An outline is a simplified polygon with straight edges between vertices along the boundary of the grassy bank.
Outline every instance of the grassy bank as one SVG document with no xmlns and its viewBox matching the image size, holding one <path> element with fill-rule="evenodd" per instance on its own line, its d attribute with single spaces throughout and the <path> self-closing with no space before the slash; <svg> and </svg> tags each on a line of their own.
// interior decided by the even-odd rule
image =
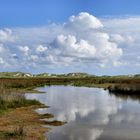
<svg viewBox="0 0 140 140">
<path fill-rule="evenodd" d="M 3 114 L 0 118 L 0 139 L 3 140 L 7 139 L 8 140 L 20 140 L 18 139 L 27 140 L 43 140 L 44 138 L 43 134 L 48 130 L 47 128 L 43 128 L 41 125 L 46 123 L 41 122 L 40 119 L 42 117 L 32 110 L 40 106 L 29 106 L 27 107 L 22 107 L 14 109 L 11 110 Z"/>
<path fill-rule="evenodd" d="M 34 105 L 41 105 L 41 103 L 36 100 L 30 100 L 26 99 L 24 95 L 23 94 L 13 93 L 6 93 L 4 94 L 0 94 L 0 112 L 1 114 L 4 110 L 5 111 L 9 109 L 12 109 L 22 107 L 26 107 Z"/>
<path fill-rule="evenodd" d="M 13 92 L 7 92 L 7 90 L 4 90 L 4 89 L 0 91 L 0 140 L 17 140 L 21 139 L 23 140 L 28 139 L 26 140 L 35 139 L 43 139 L 43 133 L 48 130 L 41 127 L 42 122 L 39 122 L 40 117 L 41 118 L 43 118 L 33 111 L 36 108 L 45 106 L 39 102 L 35 100 L 29 100 L 25 98 L 24 94 L 21 94 Z M 27 130 L 30 128 L 29 133 Z M 36 134 L 34 131 L 37 130 Z M 34 136 L 32 133 L 34 132 Z"/>
<path fill-rule="evenodd" d="M 140 84 L 139 83 L 135 83 L 127 84 L 123 83 L 125 84 L 120 84 L 112 85 L 111 87 L 111 84 L 108 88 L 110 92 L 117 93 L 130 94 L 130 93 L 133 94 L 139 94 L 140 92 Z"/>
<path fill-rule="evenodd" d="M 31 79 L 17 79 L 4 79 L 0 80 L 0 131 L 0 140 L 20 140 L 18 139 L 27 140 L 45 140 L 44 133 L 48 131 L 48 128 L 45 128 L 41 126 L 44 125 L 52 125 L 57 126 L 62 125 L 65 123 L 55 120 L 50 121 L 48 120 L 44 121 L 39 119 L 53 118 L 52 117 L 54 116 L 51 114 L 46 114 L 40 115 L 34 111 L 35 109 L 39 108 L 46 107 L 38 101 L 36 100 L 29 100 L 25 98 L 24 93 L 25 92 L 36 92 L 36 90 L 34 90 L 35 87 L 44 85 L 45 83 L 41 84 L 43 83 L 37 80 L 35 83 L 31 81 L 33 80 Z"/>
<path fill-rule="evenodd" d="M 93 86 L 102 85 L 106 84 L 107 88 L 110 84 L 129 84 L 127 85 L 136 84 L 140 84 L 140 78 L 122 77 L 96 77 L 78 78 L 66 78 L 60 77 L 62 78 L 1 78 L 0 81 L 0 88 L 5 87 L 7 89 L 24 90 L 32 90 L 34 87 L 46 85 L 67 85 L 84 86 Z"/>
</svg>

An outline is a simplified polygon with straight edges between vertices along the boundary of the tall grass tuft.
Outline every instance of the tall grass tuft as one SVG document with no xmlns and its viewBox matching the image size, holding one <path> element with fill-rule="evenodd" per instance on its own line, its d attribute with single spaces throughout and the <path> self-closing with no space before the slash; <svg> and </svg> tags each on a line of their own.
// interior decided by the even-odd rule
<svg viewBox="0 0 140 140">
<path fill-rule="evenodd" d="M 7 104 L 5 100 L 4 101 L 2 97 L 0 97 L 0 110 L 6 110 L 7 108 Z"/>
<path fill-rule="evenodd" d="M 15 139 L 22 140 L 24 139 L 25 140 L 26 133 L 25 132 L 24 125 L 22 125 L 17 127 L 11 132 L 0 131 L 0 139 L 10 140 L 13 139 L 11 140 Z"/>
<path fill-rule="evenodd" d="M 14 108 L 23 107 L 34 105 L 40 105 L 40 102 L 36 100 L 30 100 L 26 99 L 24 94 L 12 93 L 6 93 L 4 94 L 0 94 L 0 112 L 1 112 L 10 108 Z"/>
</svg>

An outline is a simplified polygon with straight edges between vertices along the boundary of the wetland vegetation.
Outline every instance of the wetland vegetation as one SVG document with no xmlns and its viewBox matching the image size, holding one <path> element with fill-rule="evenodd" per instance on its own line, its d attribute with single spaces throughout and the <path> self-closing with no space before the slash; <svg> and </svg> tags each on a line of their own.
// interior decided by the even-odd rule
<svg viewBox="0 0 140 140">
<path fill-rule="evenodd" d="M 35 93 L 35 92 L 39 93 L 39 91 L 35 90 L 36 87 L 40 87 L 46 85 L 69 85 L 81 87 L 97 87 L 107 89 L 112 93 L 118 96 L 128 97 L 132 96 L 133 98 L 140 93 L 140 80 L 139 76 L 129 77 L 125 77 L 117 76 L 119 77 L 103 76 L 100 77 L 96 76 L 85 76 L 85 74 L 80 77 L 79 74 L 75 76 L 71 76 L 69 73 L 70 76 L 63 75 L 48 77 L 42 77 L 41 75 L 38 77 L 2 77 L 0 79 L 0 139 L 8 139 L 6 138 L 15 139 L 35 139 L 44 139 L 44 137 L 43 133 L 44 133 L 49 130 L 48 129 L 41 126 L 46 124 L 50 125 L 59 126 L 57 125 L 62 125 L 66 122 L 64 122 L 53 120 L 49 120 L 43 121 L 39 119 L 48 118 L 53 118 L 53 114 L 41 114 L 43 115 L 38 114 L 34 111 L 36 108 L 45 107 L 47 107 L 35 99 L 26 99 L 24 95 L 24 93 Z"/>
</svg>

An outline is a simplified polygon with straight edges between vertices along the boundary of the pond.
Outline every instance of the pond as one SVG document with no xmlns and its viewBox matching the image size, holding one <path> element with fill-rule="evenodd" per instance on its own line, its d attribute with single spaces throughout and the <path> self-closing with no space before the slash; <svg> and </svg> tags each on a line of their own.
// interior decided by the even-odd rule
<svg viewBox="0 0 140 140">
<path fill-rule="evenodd" d="M 42 88 L 38 88 L 38 90 L 47 92 L 42 94 L 26 94 L 27 99 L 36 99 L 45 104 L 51 107 L 47 109 L 39 109 L 36 111 L 42 114 L 45 113 L 50 113 L 54 115 L 54 120 L 68 122 L 62 126 L 52 127 L 52 130 L 45 136 L 50 140 L 140 140 L 140 108 L 139 99 L 135 98 L 128 97 L 115 95 L 113 94 L 109 94 L 107 90 L 96 88 L 81 87 L 67 86 L 47 86 Z"/>
</svg>

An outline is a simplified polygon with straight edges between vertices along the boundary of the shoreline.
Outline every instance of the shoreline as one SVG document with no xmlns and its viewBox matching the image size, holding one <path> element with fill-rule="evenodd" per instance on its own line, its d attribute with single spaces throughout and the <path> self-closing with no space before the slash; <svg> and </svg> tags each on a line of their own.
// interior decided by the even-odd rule
<svg viewBox="0 0 140 140">
<path fill-rule="evenodd" d="M 14 140 L 19 140 L 17 139 L 26 140 L 47 140 L 46 136 L 45 138 L 45 133 L 50 132 L 48 131 L 52 129 L 48 127 L 51 126 L 60 126 L 65 124 L 67 122 L 56 121 L 58 120 L 53 120 L 49 121 L 49 119 L 54 117 L 53 114 L 40 114 L 35 111 L 35 109 L 42 108 L 47 108 L 49 107 L 41 103 L 37 100 L 39 103 L 39 105 L 34 105 L 19 107 L 12 109 L 8 109 L 0 113 L 0 139 L 3 140 L 7 139 Z M 22 90 L 22 93 L 21 90 L 15 90 L 17 91 L 21 91 L 17 93 L 21 95 L 27 93 L 29 94 L 35 93 L 37 94 L 44 93 L 46 93 L 35 89 L 35 87 L 29 90 Z M 47 127 L 43 127 L 44 124 Z M 43 120 L 41 119 L 46 119 L 48 120 Z M 28 100 L 27 97 L 26 100 Z M 22 132 L 22 133 L 20 132 L 21 130 Z M 15 91 L 14 89 L 13 91 Z"/>
</svg>

